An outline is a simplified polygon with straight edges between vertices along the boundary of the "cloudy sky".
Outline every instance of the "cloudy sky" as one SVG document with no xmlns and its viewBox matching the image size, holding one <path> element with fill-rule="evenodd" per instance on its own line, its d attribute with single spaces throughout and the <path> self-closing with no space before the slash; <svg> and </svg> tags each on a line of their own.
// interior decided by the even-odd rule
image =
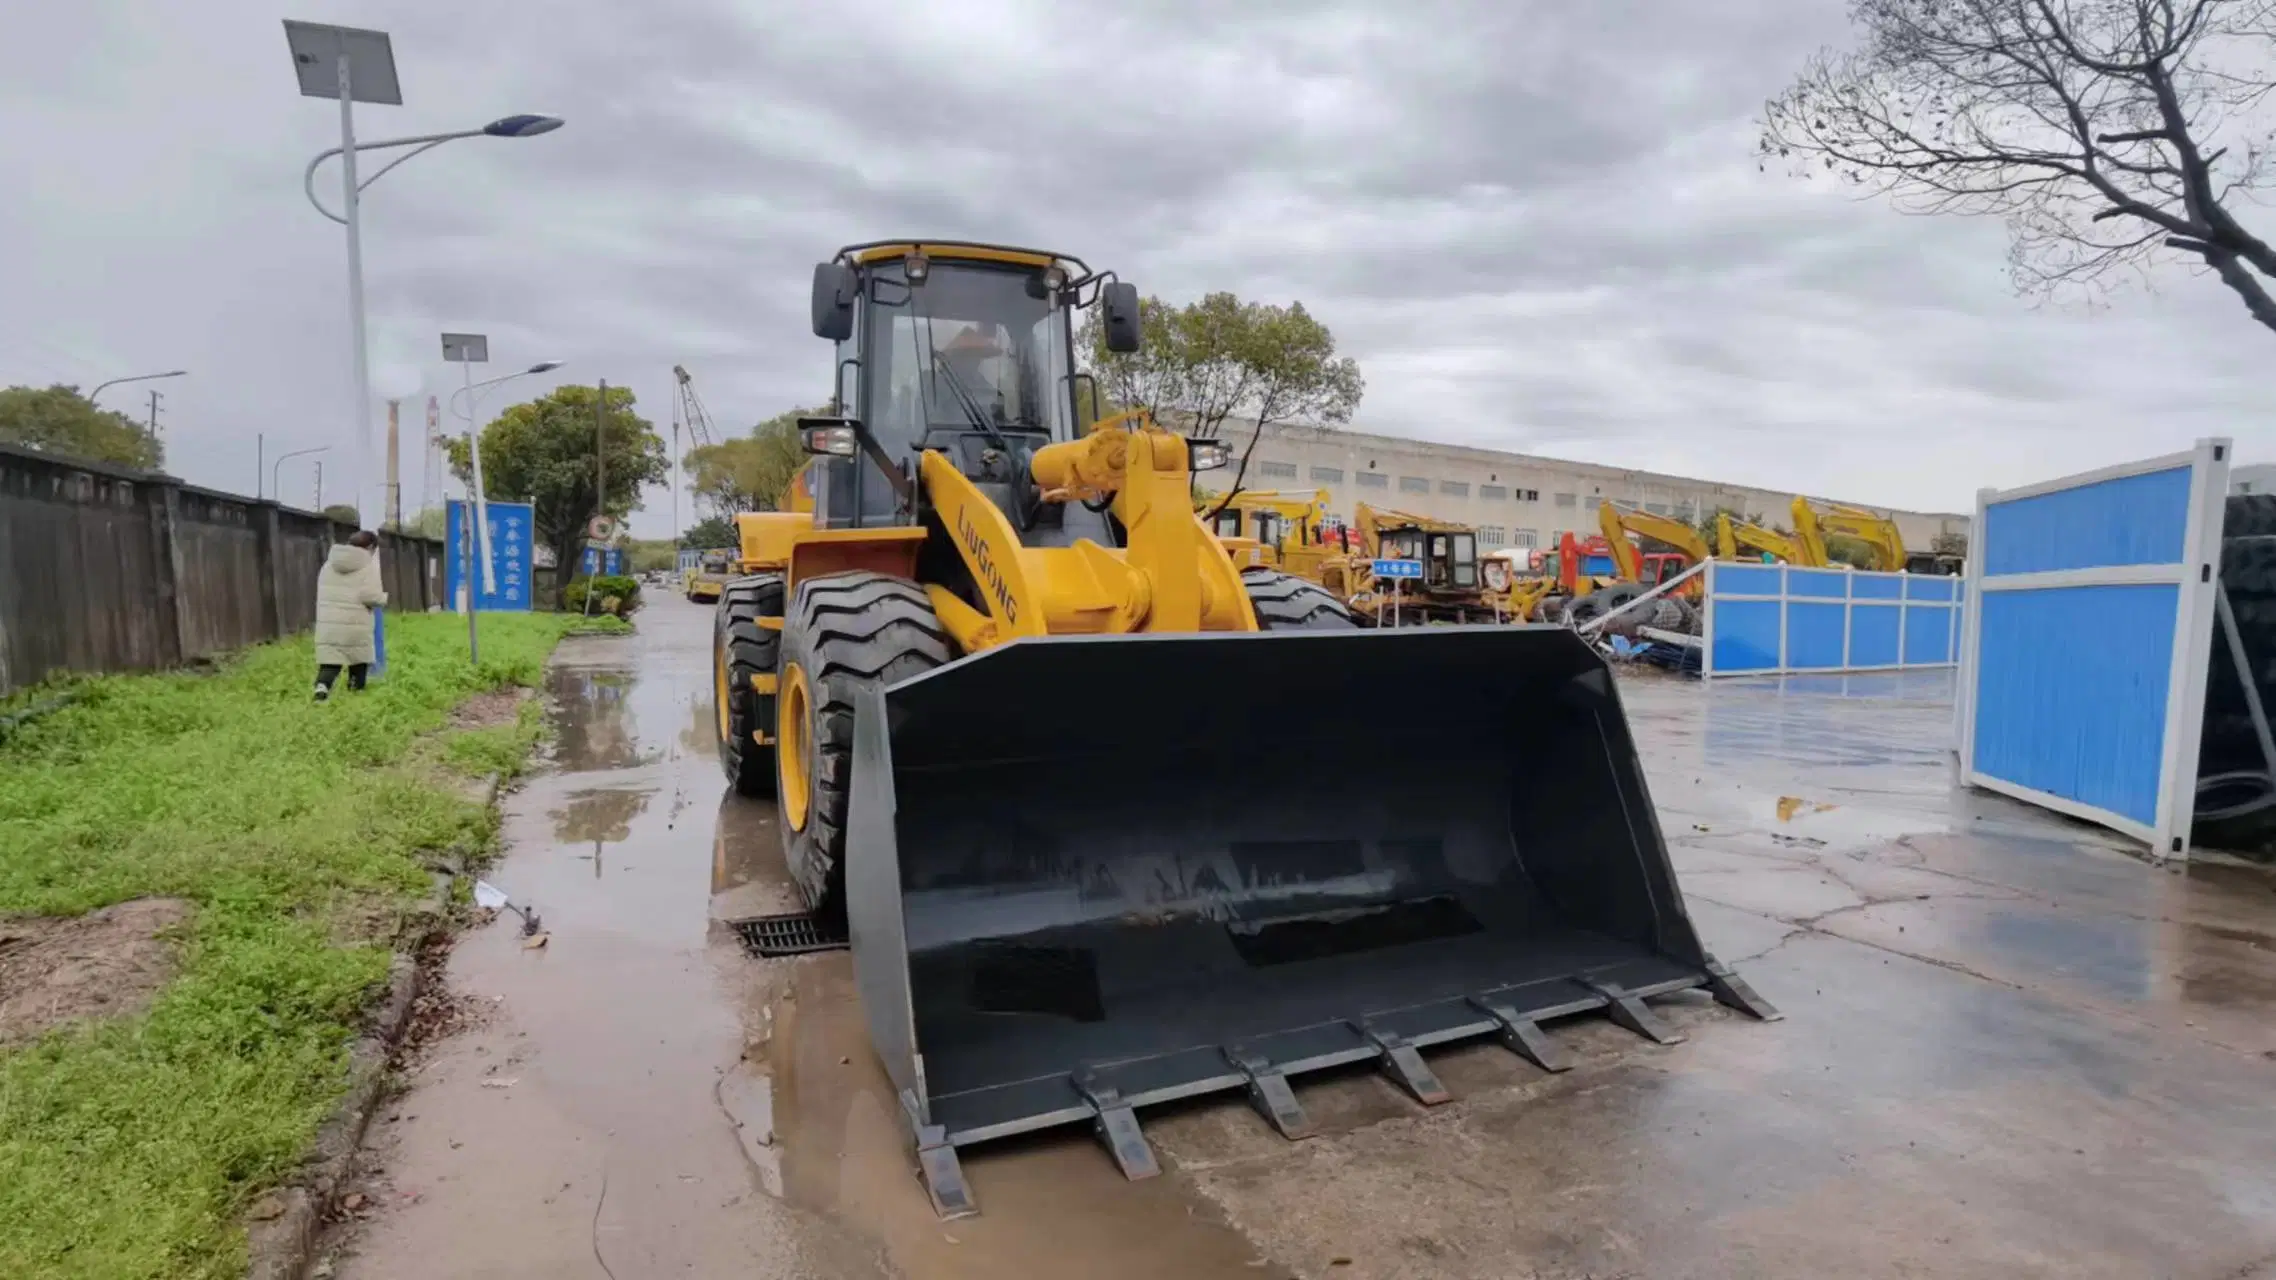
<svg viewBox="0 0 2276 1280">
<path fill-rule="evenodd" d="M 351 439 L 343 234 L 303 202 L 302 166 L 337 137 L 337 111 L 297 94 L 280 21 L 291 16 L 391 31 L 407 105 L 359 110 L 366 138 L 443 131 L 522 110 L 564 115 L 567 128 L 536 140 L 458 142 L 407 164 L 366 195 L 366 253 L 376 390 L 405 397 L 406 436 L 419 439 L 428 396 L 459 384 L 436 350 L 439 330 L 486 331 L 497 371 L 545 357 L 569 362 L 557 377 L 631 385 L 659 427 L 669 420 L 674 362 L 688 366 L 718 422 L 736 429 L 828 391 L 828 353 L 806 328 L 809 265 L 843 242 L 907 233 L 1024 242 L 1072 251 L 1174 301 L 1215 289 L 1309 306 L 1361 362 L 1369 384 L 1358 427 L 1929 509 L 1966 509 L 1975 491 L 2235 435 L 2243 461 L 2276 459 L 2269 377 L 2276 345 L 2220 286 L 2178 270 L 2102 309 L 2032 305 L 2011 295 L 1997 223 L 1910 218 L 1755 168 L 1751 118 L 1815 47 L 1847 41 L 1843 0 L 830 0 L 489 0 L 467 3 L 6 1 L 0 89 L 0 382 L 77 382 L 180 366 L 194 374 L 160 385 L 173 470 L 216 488 L 252 488 L 257 432 L 277 451 Z M 659 489 L 635 529 L 662 533 L 669 501 Z M 304 496 L 309 474 L 291 463 L 286 496 Z"/>
</svg>

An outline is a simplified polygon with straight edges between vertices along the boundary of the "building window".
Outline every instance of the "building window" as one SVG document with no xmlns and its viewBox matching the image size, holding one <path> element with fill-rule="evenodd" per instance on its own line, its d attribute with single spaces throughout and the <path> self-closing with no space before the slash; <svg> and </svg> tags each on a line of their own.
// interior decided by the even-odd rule
<svg viewBox="0 0 2276 1280">
<path fill-rule="evenodd" d="M 1561 508 L 1574 508 L 1577 504 L 1577 495 L 1573 493 L 1558 493 L 1554 495 L 1554 505 Z"/>
<path fill-rule="evenodd" d="M 1643 509 L 1649 514 L 1665 516 L 1669 514 L 1671 508 L 1665 503 L 1654 503 L 1646 502 Z"/>
<path fill-rule="evenodd" d="M 1512 545 L 1523 548 L 1533 549 L 1538 545 L 1536 530 L 1520 528 L 1513 531 L 1512 536 Z"/>
<path fill-rule="evenodd" d="M 1439 492 L 1446 495 L 1461 497 L 1469 497 L 1470 486 L 1468 482 L 1443 480 L 1439 482 Z"/>
<path fill-rule="evenodd" d="M 1685 501 L 1675 505 L 1673 513 L 1675 517 L 1688 523 L 1695 522 L 1697 518 L 1698 507 L 1694 502 Z"/>
<path fill-rule="evenodd" d="M 1482 526 L 1479 530 L 1479 537 L 1481 545 L 1488 547 L 1499 547 L 1504 545 L 1504 529 L 1494 526 Z"/>
<path fill-rule="evenodd" d="M 1344 472 L 1339 468 L 1315 466 L 1310 469 L 1310 478 L 1314 483 L 1331 484 L 1341 484 L 1344 480 Z"/>
<path fill-rule="evenodd" d="M 1426 478 L 1406 476 L 1400 476 L 1398 489 L 1402 492 L 1417 493 L 1429 493 L 1431 487 L 1429 482 Z"/>
<path fill-rule="evenodd" d="M 1273 478 L 1294 479 L 1300 474 L 1296 464 L 1288 462 L 1270 461 L 1261 460 L 1256 464 L 1260 476 Z"/>
<path fill-rule="evenodd" d="M 1640 503 L 1638 499 L 1632 496 L 1609 499 L 1616 506 L 1625 509 L 1633 510 L 1639 507 Z"/>
<path fill-rule="evenodd" d="M 1356 474 L 1355 479 L 1358 487 L 1378 489 L 1388 489 L 1389 477 L 1385 473 L 1370 471 Z"/>
<path fill-rule="evenodd" d="M 1481 500 L 1490 501 L 1501 501 L 1508 499 L 1509 493 L 1507 486 L 1491 484 L 1484 484 L 1479 487 L 1478 495 Z"/>
<path fill-rule="evenodd" d="M 1537 502 L 1541 499 L 1539 491 L 1530 489 L 1517 489 L 1515 493 L 1515 500 L 1526 502 Z"/>
</svg>

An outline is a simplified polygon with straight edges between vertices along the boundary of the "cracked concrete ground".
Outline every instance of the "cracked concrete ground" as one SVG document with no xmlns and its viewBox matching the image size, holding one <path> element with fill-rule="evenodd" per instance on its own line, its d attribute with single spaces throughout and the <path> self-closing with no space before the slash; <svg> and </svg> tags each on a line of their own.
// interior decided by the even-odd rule
<svg viewBox="0 0 2276 1280">
<path fill-rule="evenodd" d="M 720 921 L 787 904 L 770 808 L 725 796 L 710 754 L 707 614 L 665 601 L 630 639 L 575 642 L 552 677 L 559 768 L 511 800 L 499 884 L 537 904 L 552 941 L 531 952 L 504 921 L 461 942 L 449 981 L 486 1013 L 417 1071 L 379 1129 L 367 1199 L 331 1264 L 348 1276 L 791 1276 L 1850 1277 L 2276 1277 L 2276 879 L 2233 865 L 2152 868 L 2113 836 L 1950 784 L 1948 679 L 1938 675 L 1702 685 L 1641 677 L 1622 687 L 1693 920 L 1787 1020 L 1755 1024 L 1692 996 L 1657 1005 L 1688 1042 L 1654 1046 L 1593 1017 L 1553 1027 L 1580 1065 L 1550 1077 L 1491 1043 L 1431 1055 L 1455 1101 L 1426 1111 L 1372 1071 L 1304 1078 L 1296 1086 L 1320 1136 L 1289 1144 L 1230 1097 L 1143 1115 L 1166 1175 L 1127 1184 L 1091 1139 L 1075 1130 L 966 1153 L 982 1216 L 945 1225 L 931 1218 L 865 1036 L 843 953 L 763 963 L 744 957 Z"/>
</svg>

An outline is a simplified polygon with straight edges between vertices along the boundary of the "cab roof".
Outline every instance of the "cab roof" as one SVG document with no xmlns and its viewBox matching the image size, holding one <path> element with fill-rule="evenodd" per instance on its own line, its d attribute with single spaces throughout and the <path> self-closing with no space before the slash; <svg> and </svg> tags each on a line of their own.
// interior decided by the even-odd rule
<svg viewBox="0 0 2276 1280">
<path fill-rule="evenodd" d="M 898 239 L 854 244 L 840 249 L 834 257 L 860 266 L 902 258 L 916 252 L 935 259 L 989 262 L 1036 267 L 1060 266 L 1074 279 L 1091 274 L 1087 264 L 1072 255 L 1052 251 L 968 241 Z"/>
</svg>

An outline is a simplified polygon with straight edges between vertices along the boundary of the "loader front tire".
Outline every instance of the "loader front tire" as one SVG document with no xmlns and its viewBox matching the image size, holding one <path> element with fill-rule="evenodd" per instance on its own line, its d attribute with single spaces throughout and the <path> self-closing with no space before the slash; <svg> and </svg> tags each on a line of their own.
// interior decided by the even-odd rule
<svg viewBox="0 0 2276 1280">
<path fill-rule="evenodd" d="M 779 632 L 762 625 L 761 618 L 782 618 L 784 585 L 780 575 L 761 575 L 734 580 L 725 586 L 715 608 L 714 670 L 717 747 L 722 770 L 738 794 L 761 797 L 773 793 L 776 770 L 773 745 L 775 699 L 756 690 L 752 676 L 776 676 L 780 644 Z M 753 736 L 760 731 L 769 736 L 765 746 Z"/>
<path fill-rule="evenodd" d="M 1261 628 L 1267 630 L 1348 630 L 1356 627 L 1347 607 L 1319 585 L 1283 572 L 1264 568 L 1252 568 L 1244 571 L 1242 580 Z"/>
<path fill-rule="evenodd" d="M 850 781 L 856 694 L 945 666 L 956 654 L 924 590 L 910 581 L 872 572 L 852 572 L 801 582 L 785 617 L 776 710 L 778 812 L 786 864 L 809 908 L 826 914 L 843 911 L 845 829 Z"/>
</svg>

